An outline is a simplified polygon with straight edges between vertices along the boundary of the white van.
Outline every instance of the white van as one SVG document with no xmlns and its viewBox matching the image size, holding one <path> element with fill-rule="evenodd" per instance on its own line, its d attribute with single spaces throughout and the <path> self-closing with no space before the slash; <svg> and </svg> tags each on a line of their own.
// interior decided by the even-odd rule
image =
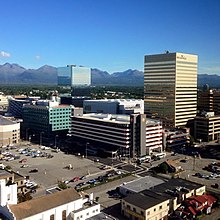
<svg viewBox="0 0 220 220">
<path fill-rule="evenodd" d="M 166 153 L 164 152 L 156 154 L 155 155 L 156 157 L 163 158 L 166 156 Z"/>
<path fill-rule="evenodd" d="M 137 162 L 141 163 L 144 162 L 150 162 L 151 160 L 151 156 L 147 155 L 145 156 L 143 156 L 137 159 Z"/>
</svg>

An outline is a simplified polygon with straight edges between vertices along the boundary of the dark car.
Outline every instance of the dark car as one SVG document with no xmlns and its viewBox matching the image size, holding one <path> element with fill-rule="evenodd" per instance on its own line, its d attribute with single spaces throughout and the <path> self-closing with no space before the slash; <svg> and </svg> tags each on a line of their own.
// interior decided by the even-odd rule
<svg viewBox="0 0 220 220">
<path fill-rule="evenodd" d="M 181 163 L 186 163 L 188 161 L 185 159 L 180 160 Z"/>
<path fill-rule="evenodd" d="M 34 173 L 38 172 L 38 169 L 36 168 L 31 170 L 30 169 L 29 173 Z"/>
<path fill-rule="evenodd" d="M 80 180 L 82 180 L 86 179 L 86 176 L 82 176 L 81 175 Z"/>
<path fill-rule="evenodd" d="M 80 183 L 75 186 L 75 188 L 79 188 L 83 186 L 84 185 L 86 184 L 83 182 Z"/>
</svg>

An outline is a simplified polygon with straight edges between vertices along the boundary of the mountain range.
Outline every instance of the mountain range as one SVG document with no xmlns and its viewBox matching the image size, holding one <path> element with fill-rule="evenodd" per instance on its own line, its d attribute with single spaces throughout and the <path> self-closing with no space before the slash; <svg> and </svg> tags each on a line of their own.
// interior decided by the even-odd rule
<svg viewBox="0 0 220 220">
<path fill-rule="evenodd" d="M 53 85 L 57 84 L 57 68 L 47 65 L 45 65 L 37 69 L 27 69 L 17 64 L 4 63 L 6 64 L 0 65 L 0 84 L 31 84 L 35 85 L 40 84 L 49 85 Z M 143 86 L 144 76 L 143 71 L 129 69 L 125 71 L 121 72 L 116 72 L 110 75 L 108 72 L 104 71 L 94 68 L 91 72 L 92 85 L 116 85 L 121 86 L 125 85 L 130 86 Z M 198 74 L 198 85 L 201 86 L 205 84 L 209 84 L 211 88 L 212 87 L 220 87 L 220 76 L 218 75 Z"/>
</svg>

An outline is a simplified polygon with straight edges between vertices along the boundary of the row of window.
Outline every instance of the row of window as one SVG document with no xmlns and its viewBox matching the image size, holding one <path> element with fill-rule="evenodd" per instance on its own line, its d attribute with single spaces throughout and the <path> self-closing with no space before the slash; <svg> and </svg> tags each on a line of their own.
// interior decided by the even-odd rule
<svg viewBox="0 0 220 220">
<path fill-rule="evenodd" d="M 81 215 L 77 217 L 77 220 L 78 220 L 83 218 L 83 215 Z M 92 213 L 98 212 L 98 209 L 94 210 L 93 209 Z M 87 215 L 88 216 L 89 216 L 89 212 L 85 214 Z"/>
</svg>

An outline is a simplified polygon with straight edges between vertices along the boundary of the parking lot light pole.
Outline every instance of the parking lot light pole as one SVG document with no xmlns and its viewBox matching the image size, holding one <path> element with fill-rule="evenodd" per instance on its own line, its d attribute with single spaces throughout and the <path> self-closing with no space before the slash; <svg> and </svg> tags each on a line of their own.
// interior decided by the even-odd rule
<svg viewBox="0 0 220 220">
<path fill-rule="evenodd" d="M 28 140 L 28 136 L 29 138 L 28 133 L 28 132 L 30 129 L 31 128 L 26 128 L 26 140 Z"/>
<path fill-rule="evenodd" d="M 42 146 L 42 134 L 45 132 L 40 132 L 40 146 Z"/>
<path fill-rule="evenodd" d="M 86 153 L 85 151 L 86 158 L 87 160 L 87 148 L 89 144 L 87 141 L 86 146 Z"/>
<path fill-rule="evenodd" d="M 55 138 L 55 148 L 57 148 L 57 139 L 58 135 L 56 135 Z"/>
</svg>

